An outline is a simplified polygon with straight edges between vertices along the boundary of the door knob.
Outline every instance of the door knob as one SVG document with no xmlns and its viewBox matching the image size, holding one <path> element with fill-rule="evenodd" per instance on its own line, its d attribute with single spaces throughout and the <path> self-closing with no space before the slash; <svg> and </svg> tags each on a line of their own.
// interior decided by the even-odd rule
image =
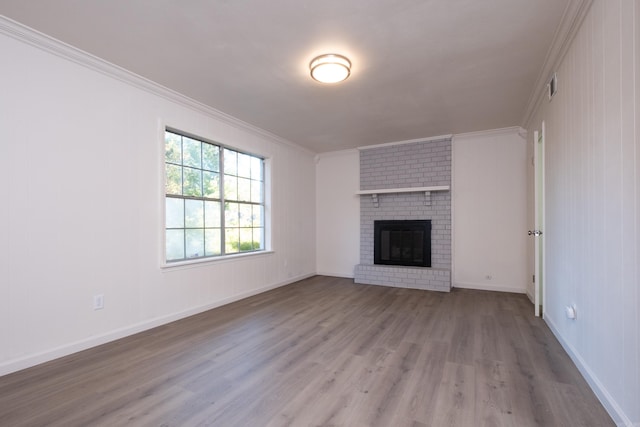
<svg viewBox="0 0 640 427">
<path fill-rule="evenodd" d="M 535 236 L 539 236 L 543 234 L 542 231 L 538 230 L 529 230 L 528 233 L 529 236 L 533 235 Z"/>
</svg>

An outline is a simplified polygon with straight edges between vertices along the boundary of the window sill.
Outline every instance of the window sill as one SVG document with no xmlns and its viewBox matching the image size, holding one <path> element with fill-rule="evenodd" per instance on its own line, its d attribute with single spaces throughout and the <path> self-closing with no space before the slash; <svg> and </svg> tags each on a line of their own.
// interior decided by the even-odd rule
<svg viewBox="0 0 640 427">
<path fill-rule="evenodd" d="M 246 258 L 263 256 L 275 253 L 273 250 L 266 250 L 257 252 L 241 253 L 221 256 L 215 257 L 201 258 L 190 260 L 179 261 L 170 263 L 163 262 L 160 266 L 161 270 L 167 271 L 178 270 L 188 268 L 192 268 L 215 264 L 216 263 L 221 263 L 241 260 Z"/>
</svg>

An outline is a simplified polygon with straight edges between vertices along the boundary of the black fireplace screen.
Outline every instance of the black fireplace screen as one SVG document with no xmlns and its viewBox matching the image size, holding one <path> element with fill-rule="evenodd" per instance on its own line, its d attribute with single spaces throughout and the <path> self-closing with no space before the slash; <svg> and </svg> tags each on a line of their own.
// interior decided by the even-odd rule
<svg viewBox="0 0 640 427">
<path fill-rule="evenodd" d="M 413 266 L 431 267 L 431 220 L 380 220 L 374 222 L 374 264 Z"/>
</svg>

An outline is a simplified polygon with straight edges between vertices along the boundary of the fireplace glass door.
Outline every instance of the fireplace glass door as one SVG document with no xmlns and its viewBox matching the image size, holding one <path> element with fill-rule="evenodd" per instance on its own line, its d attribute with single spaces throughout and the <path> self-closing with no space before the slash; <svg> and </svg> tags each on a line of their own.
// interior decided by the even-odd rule
<svg viewBox="0 0 640 427">
<path fill-rule="evenodd" d="M 374 264 L 411 266 L 431 267 L 431 220 L 381 220 L 379 221 L 374 221 Z"/>
</svg>

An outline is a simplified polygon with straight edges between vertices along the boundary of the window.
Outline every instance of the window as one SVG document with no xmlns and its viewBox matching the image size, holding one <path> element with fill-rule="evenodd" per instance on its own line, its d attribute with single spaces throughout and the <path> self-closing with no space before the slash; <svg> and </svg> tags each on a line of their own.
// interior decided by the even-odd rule
<svg viewBox="0 0 640 427">
<path fill-rule="evenodd" d="M 167 130 L 165 134 L 165 245 L 165 261 L 172 262 L 264 250 L 265 225 L 264 216 L 264 160 L 259 157 Z"/>
</svg>

